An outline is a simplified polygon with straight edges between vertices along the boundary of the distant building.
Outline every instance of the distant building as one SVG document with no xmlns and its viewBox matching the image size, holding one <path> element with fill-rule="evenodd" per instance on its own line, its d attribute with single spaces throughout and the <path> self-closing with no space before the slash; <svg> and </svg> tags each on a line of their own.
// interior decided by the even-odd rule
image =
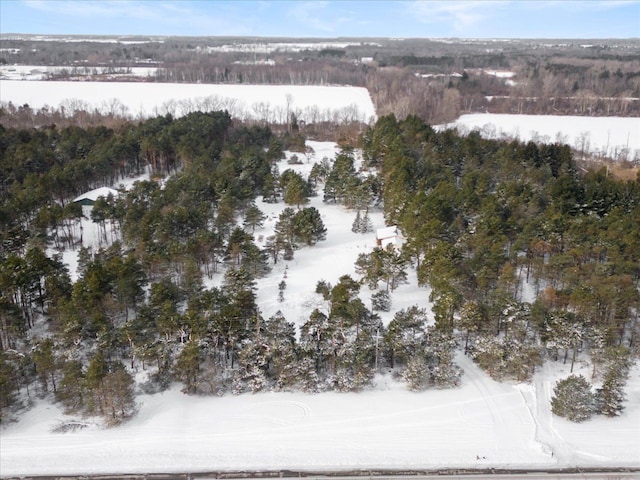
<svg viewBox="0 0 640 480">
<path fill-rule="evenodd" d="M 400 231 L 398 227 L 395 225 L 378 229 L 377 228 L 376 234 L 376 238 L 377 246 L 386 249 L 388 245 L 392 245 L 395 248 L 400 248 L 404 240 Z"/>
<path fill-rule="evenodd" d="M 117 190 L 107 187 L 102 187 L 90 191 L 83 194 L 77 197 L 72 201 L 75 203 L 79 203 L 84 206 L 93 206 L 98 198 L 101 197 L 107 198 L 110 194 L 111 196 L 116 197 L 120 194 Z"/>
</svg>

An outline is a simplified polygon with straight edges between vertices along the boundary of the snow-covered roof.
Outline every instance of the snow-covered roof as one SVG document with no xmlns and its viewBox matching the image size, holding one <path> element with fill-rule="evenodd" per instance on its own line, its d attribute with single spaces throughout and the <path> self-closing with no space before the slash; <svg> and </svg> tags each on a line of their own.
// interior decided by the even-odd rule
<svg viewBox="0 0 640 480">
<path fill-rule="evenodd" d="M 391 245 L 398 248 L 401 241 L 401 235 L 398 227 L 394 225 L 395 226 L 391 226 L 377 229 L 376 233 L 376 237 L 378 245 L 385 249 L 386 249 L 388 245 Z"/>
<path fill-rule="evenodd" d="M 398 229 L 396 225 L 377 229 L 376 234 L 376 238 L 379 240 L 387 239 L 395 237 L 399 235 Z"/>
<path fill-rule="evenodd" d="M 85 200 L 89 200 L 95 202 L 98 197 L 103 197 L 107 198 L 110 194 L 116 197 L 120 194 L 117 190 L 107 187 L 101 187 L 96 189 L 95 189 L 85 193 L 77 197 L 72 201 L 79 202 Z"/>
</svg>

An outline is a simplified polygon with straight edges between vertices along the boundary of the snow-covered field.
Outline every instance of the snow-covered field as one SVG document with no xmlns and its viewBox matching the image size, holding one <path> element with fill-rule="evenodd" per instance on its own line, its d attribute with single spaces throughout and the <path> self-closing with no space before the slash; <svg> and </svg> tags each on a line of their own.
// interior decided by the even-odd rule
<svg viewBox="0 0 640 480">
<path fill-rule="evenodd" d="M 236 118 L 286 122 L 289 113 L 296 113 L 298 119 L 308 122 L 329 121 L 361 121 L 366 123 L 375 118 L 375 110 L 369 92 L 363 87 L 333 86 L 251 85 L 104 82 L 36 81 L 0 80 L 0 101 L 21 105 L 27 104 L 34 109 L 64 105 L 67 111 L 87 108 L 139 117 L 170 113 L 177 116 L 198 110 L 206 111 L 226 109 Z"/>
<path fill-rule="evenodd" d="M 278 52 L 294 52 L 313 51 L 327 49 L 345 49 L 351 46 L 362 46 L 366 45 L 373 46 L 380 46 L 379 44 L 370 42 L 275 42 L 266 42 L 262 43 L 234 43 L 217 46 L 210 46 L 202 48 L 197 48 L 198 51 L 203 51 L 208 53 L 215 52 L 230 52 L 261 53 L 259 54 Z"/>
<path fill-rule="evenodd" d="M 253 119 L 284 123 L 292 112 L 301 120 L 311 123 L 322 121 L 360 121 L 367 123 L 375 120 L 376 114 L 370 95 L 365 88 L 344 86 L 242 85 L 113 82 L 40 81 L 33 78 L 44 78 L 48 72 L 63 67 L 0 66 L 0 102 L 21 105 L 27 104 L 34 109 L 64 106 L 66 112 L 87 109 L 139 118 L 170 113 L 177 117 L 198 110 L 207 111 L 225 109 L 238 119 Z M 477 129 L 485 138 L 514 138 L 524 141 L 567 143 L 579 152 L 621 160 L 640 161 L 640 117 L 603 117 L 491 114 L 464 114 L 454 122 L 437 128 L 456 127 L 463 134 Z M 155 67 L 134 67 L 126 75 L 141 77 L 154 75 Z M 502 78 L 508 78 L 512 72 L 490 72 Z M 32 79 L 27 83 L 18 79 Z"/>
<path fill-rule="evenodd" d="M 104 429 L 94 420 L 68 417 L 57 406 L 40 400 L 14 424 L 4 427 L 0 443 L 0 475 L 171 472 L 253 469 L 342 469 L 466 467 L 470 468 L 636 467 L 640 467 L 640 367 L 633 368 L 627 387 L 628 406 L 621 417 L 613 419 L 598 417 L 578 425 L 551 415 L 549 401 L 556 379 L 568 376 L 569 365 L 547 364 L 529 384 L 496 383 L 461 354 L 456 361 L 465 370 L 460 388 L 411 393 L 385 371 L 377 376 L 375 389 L 359 393 L 268 393 L 218 397 L 185 396 L 178 385 L 161 394 L 138 396 L 139 414 L 129 422 L 114 429 Z M 324 303 L 314 291 L 317 280 L 322 278 L 334 284 L 343 273 L 356 277 L 353 263 L 359 253 L 371 251 L 375 243 L 374 234 L 354 234 L 350 229 L 355 213 L 339 206 L 322 204 L 322 192 L 309 203 L 319 209 L 328 231 L 327 239 L 313 247 L 300 248 L 291 262 L 280 261 L 269 276 L 258 281 L 258 302 L 265 319 L 280 308 L 288 320 L 301 324 L 314 307 Z M 415 285 L 415 273 L 410 273 L 411 284 L 400 286 L 392 295 L 394 311 L 414 304 L 429 308 L 428 291 Z M 280 164 L 280 172 L 288 168 L 307 174 L 313 162 L 335 155 L 335 144 L 308 142 L 316 153 L 301 165 Z M 269 235 L 284 204 L 257 204 L 270 217 L 256 237 Z M 52 433 L 53 428 L 76 419 L 87 427 L 70 433 Z M 590 379 L 590 366 L 578 361 L 575 370 Z M 278 302 L 278 284 L 287 275 L 283 303 Z M 96 232 L 85 222 L 85 242 L 92 242 Z M 384 226 L 381 211 L 371 215 L 375 228 Z M 368 303 L 369 289 L 362 287 L 361 298 Z M 391 320 L 393 313 L 383 315 L 384 324 Z M 219 273 L 212 283 L 221 281 Z"/>
<path fill-rule="evenodd" d="M 466 114 L 445 127 L 456 127 L 461 132 L 465 133 L 477 129 L 485 138 L 515 138 L 525 142 L 530 140 L 545 143 L 561 142 L 569 145 L 579 151 L 621 160 L 640 160 L 640 117 L 599 117 L 499 114 Z"/>
<path fill-rule="evenodd" d="M 155 76 L 158 67 L 87 67 L 82 65 L 70 66 L 47 66 L 25 65 L 2 65 L 0 68 L 0 80 L 45 80 L 53 74 L 59 74 L 63 72 L 79 77 L 83 77 L 93 75 L 107 75 L 113 78 L 132 77 L 145 78 Z"/>
<path fill-rule="evenodd" d="M 615 419 L 595 418 L 579 425 L 550 415 L 549 394 L 560 369 L 555 365 L 535 377 L 531 385 L 500 384 L 490 379 L 467 359 L 461 356 L 458 361 L 465 371 L 461 388 L 413 393 L 386 375 L 377 376 L 377 389 L 359 393 L 323 393 L 315 395 L 296 393 L 270 393 L 217 397 L 186 396 L 176 387 L 162 394 L 138 396 L 140 411 L 132 421 L 120 427 L 106 430 L 85 419 L 86 428 L 70 433 L 51 434 L 51 429 L 70 419 L 55 405 L 40 401 L 15 424 L 3 430 L 0 445 L 0 470 L 3 476 L 33 474 L 134 473 L 256 469 L 312 469 L 435 468 L 454 467 L 483 468 L 636 467 L 640 466 L 640 371 L 636 367 L 632 372 L 627 391 L 629 399 L 625 414 Z"/>
</svg>

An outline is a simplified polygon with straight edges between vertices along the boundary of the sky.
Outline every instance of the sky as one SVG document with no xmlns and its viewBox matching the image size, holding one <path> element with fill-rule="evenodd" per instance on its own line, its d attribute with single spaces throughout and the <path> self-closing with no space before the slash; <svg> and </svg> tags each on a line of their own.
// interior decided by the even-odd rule
<svg viewBox="0 0 640 480">
<path fill-rule="evenodd" d="M 0 33 L 83 35 L 233 36 L 332 38 L 341 37 L 461 38 L 640 38 L 640 0 L 445 0 L 372 1 L 334 0 L 323 1 L 241 0 L 0 0 Z"/>
</svg>

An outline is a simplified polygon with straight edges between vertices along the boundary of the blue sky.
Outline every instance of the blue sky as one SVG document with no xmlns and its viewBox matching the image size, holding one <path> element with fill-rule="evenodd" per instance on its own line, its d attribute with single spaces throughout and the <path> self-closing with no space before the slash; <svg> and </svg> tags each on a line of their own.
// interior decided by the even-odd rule
<svg viewBox="0 0 640 480">
<path fill-rule="evenodd" d="M 331 1 L 177 0 L 0 0 L 0 33 L 127 35 L 235 36 L 338 37 L 453 37 L 476 38 L 621 38 L 640 37 L 640 0 L 456 0 L 360 1 L 338 0 Z"/>
</svg>

